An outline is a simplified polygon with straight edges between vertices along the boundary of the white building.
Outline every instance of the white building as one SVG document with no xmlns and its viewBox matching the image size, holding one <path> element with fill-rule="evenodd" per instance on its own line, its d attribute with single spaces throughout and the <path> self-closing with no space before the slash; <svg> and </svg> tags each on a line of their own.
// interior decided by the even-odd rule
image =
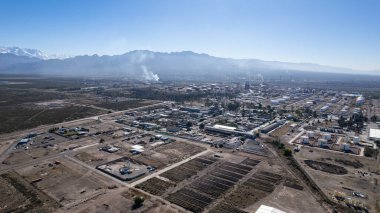
<svg viewBox="0 0 380 213">
<path fill-rule="evenodd" d="M 268 206 L 264 205 L 261 205 L 256 211 L 255 213 L 286 213 L 286 212 L 273 207 Z"/>
<path fill-rule="evenodd" d="M 380 140 L 380 129 L 375 129 L 371 128 L 369 131 L 369 139 L 372 140 Z"/>
</svg>

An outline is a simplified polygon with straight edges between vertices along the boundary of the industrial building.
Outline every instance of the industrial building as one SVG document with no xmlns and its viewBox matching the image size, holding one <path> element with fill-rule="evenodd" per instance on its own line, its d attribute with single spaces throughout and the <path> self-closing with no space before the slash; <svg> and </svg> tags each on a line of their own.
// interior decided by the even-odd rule
<svg viewBox="0 0 380 213">
<path fill-rule="evenodd" d="M 372 140 L 376 141 L 380 141 L 380 129 L 375 129 L 371 128 L 369 131 L 369 139 Z"/>
<path fill-rule="evenodd" d="M 261 205 L 256 211 L 255 213 L 286 213 L 286 212 L 273 207 L 268 206 L 264 205 Z"/>
<path fill-rule="evenodd" d="M 280 120 L 265 127 L 260 130 L 262 134 L 263 133 L 265 134 L 271 131 L 284 124 L 285 122 L 284 120 Z"/>
<path fill-rule="evenodd" d="M 359 106 L 363 105 L 365 102 L 365 98 L 363 96 L 359 96 L 356 100 L 356 105 Z"/>
<path fill-rule="evenodd" d="M 251 133 L 250 132 L 238 131 L 236 127 L 233 127 L 221 125 L 216 124 L 218 125 L 210 126 L 205 126 L 205 130 L 209 132 L 218 133 L 226 135 L 244 136 L 250 138 L 254 138 L 255 136 Z"/>
</svg>

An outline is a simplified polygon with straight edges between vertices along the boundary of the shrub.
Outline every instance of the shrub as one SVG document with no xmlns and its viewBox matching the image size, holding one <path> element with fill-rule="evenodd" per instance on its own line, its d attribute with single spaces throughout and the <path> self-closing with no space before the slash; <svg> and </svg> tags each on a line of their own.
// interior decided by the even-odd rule
<svg viewBox="0 0 380 213">
<path fill-rule="evenodd" d="M 288 157 L 288 156 L 292 156 L 292 153 L 291 149 L 287 148 L 285 149 L 284 150 L 284 155 Z"/>
</svg>

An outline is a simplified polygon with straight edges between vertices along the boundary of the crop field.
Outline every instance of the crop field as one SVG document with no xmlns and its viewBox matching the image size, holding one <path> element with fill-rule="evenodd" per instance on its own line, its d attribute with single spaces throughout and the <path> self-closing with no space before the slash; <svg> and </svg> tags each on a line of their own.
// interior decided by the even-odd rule
<svg viewBox="0 0 380 213">
<path fill-rule="evenodd" d="M 193 159 L 181 165 L 163 173 L 160 176 L 167 178 L 172 181 L 178 183 L 195 175 L 200 171 L 204 169 L 212 164 L 217 161 L 216 159 L 212 159 L 212 160 L 201 157 L 200 157 Z"/>
<path fill-rule="evenodd" d="M 258 165 L 261 161 L 248 158 L 243 161 L 241 163 L 248 166 L 254 167 Z"/>
<path fill-rule="evenodd" d="M 171 194 L 166 199 L 190 211 L 197 212 L 201 212 L 205 210 L 213 201 L 221 197 L 229 191 L 240 180 L 252 170 L 256 166 L 248 166 L 240 164 L 228 162 L 223 162 L 212 170 L 179 190 Z M 237 209 L 230 205 L 229 208 L 224 208 L 228 212 L 245 212 Z M 218 212 L 216 208 L 213 212 Z M 247 160 L 246 162 L 252 162 Z"/>
<path fill-rule="evenodd" d="M 214 208 L 209 212 L 211 213 L 247 213 L 247 212 L 234 207 L 226 203 L 221 203 L 219 204 Z"/>
<path fill-rule="evenodd" d="M 226 197 L 222 203 L 226 203 L 230 206 L 237 208 L 244 208 L 248 206 L 253 204 L 273 192 L 276 186 L 279 185 L 282 179 L 282 176 L 277 174 L 265 171 L 260 171 L 255 173 L 252 177 L 240 185 L 239 187 Z M 215 206 L 216 209 L 220 208 L 219 206 Z"/>
<path fill-rule="evenodd" d="M 160 195 L 164 194 L 166 190 L 170 187 L 174 186 L 175 185 L 171 183 L 160 179 L 155 177 L 137 185 L 136 187 L 150 193 L 151 194 L 156 195 Z"/>
</svg>

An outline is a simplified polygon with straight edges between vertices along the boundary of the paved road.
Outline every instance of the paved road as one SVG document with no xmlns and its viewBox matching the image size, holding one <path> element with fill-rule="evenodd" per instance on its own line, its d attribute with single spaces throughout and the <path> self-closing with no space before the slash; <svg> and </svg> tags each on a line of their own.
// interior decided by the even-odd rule
<svg viewBox="0 0 380 213">
<path fill-rule="evenodd" d="M 295 140 L 296 140 L 305 133 L 305 130 L 302 130 L 301 132 L 294 137 L 287 143 L 292 144 L 293 144 Z"/>
</svg>

